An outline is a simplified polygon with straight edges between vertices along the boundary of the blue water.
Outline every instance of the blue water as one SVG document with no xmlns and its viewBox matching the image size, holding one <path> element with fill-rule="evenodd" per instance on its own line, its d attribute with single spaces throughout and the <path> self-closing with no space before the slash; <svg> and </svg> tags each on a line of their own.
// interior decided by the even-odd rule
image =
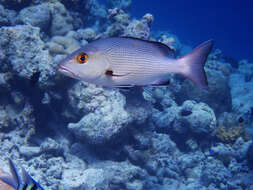
<svg viewBox="0 0 253 190">
<path fill-rule="evenodd" d="M 253 61 L 253 54 L 252 50 L 253 42 L 253 26 L 252 22 L 253 14 L 253 1 L 248 0 L 242 1 L 233 0 L 229 1 L 225 0 L 215 0 L 209 1 L 197 0 L 193 1 L 179 0 L 175 1 L 161 0 L 157 1 L 149 0 L 139 0 L 133 2 L 131 12 L 136 17 L 141 17 L 147 12 L 152 13 L 155 17 L 155 21 L 153 25 L 153 30 L 168 30 L 176 34 L 182 42 L 194 46 L 198 45 L 201 42 L 211 38 L 215 40 L 215 47 L 221 49 L 224 55 L 236 58 L 237 59 L 248 59 Z"/>
</svg>

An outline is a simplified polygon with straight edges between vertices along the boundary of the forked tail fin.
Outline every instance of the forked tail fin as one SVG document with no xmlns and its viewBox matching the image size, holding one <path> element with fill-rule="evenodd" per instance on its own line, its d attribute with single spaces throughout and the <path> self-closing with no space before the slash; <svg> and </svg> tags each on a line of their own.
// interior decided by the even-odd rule
<svg viewBox="0 0 253 190">
<path fill-rule="evenodd" d="M 183 57 L 179 59 L 180 64 L 182 65 L 180 73 L 181 74 L 188 78 L 192 81 L 198 86 L 203 89 L 207 89 L 208 88 L 208 84 L 206 74 L 204 70 L 205 63 L 210 52 L 213 46 L 213 40 L 210 40 L 203 43 L 196 48 L 192 51 Z"/>
</svg>

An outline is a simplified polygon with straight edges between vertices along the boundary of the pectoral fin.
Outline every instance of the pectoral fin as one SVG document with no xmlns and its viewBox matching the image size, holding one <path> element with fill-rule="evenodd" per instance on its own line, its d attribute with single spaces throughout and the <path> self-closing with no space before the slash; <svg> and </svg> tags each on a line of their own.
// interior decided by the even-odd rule
<svg viewBox="0 0 253 190">
<path fill-rule="evenodd" d="M 112 70 L 106 70 L 105 74 L 106 76 L 117 77 L 121 77 L 129 75 L 127 74 L 129 73 L 123 74 L 118 74 L 116 73 Z"/>
</svg>

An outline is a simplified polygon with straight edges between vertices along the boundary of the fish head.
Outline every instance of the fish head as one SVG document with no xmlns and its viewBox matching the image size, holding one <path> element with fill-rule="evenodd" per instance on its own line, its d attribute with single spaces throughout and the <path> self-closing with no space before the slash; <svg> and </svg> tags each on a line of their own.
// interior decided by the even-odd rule
<svg viewBox="0 0 253 190">
<path fill-rule="evenodd" d="M 68 56 L 58 64 L 58 71 L 65 75 L 75 79 L 82 80 L 87 82 L 94 83 L 99 78 L 104 75 L 107 66 L 106 62 L 106 58 L 101 50 L 100 52 L 99 49 L 94 46 L 90 46 L 89 44 L 77 50 Z"/>
</svg>

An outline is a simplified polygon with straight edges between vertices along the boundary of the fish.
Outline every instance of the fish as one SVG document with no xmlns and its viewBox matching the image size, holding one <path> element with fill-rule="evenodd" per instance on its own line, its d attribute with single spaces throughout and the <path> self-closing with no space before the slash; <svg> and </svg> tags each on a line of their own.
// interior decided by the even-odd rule
<svg viewBox="0 0 253 190">
<path fill-rule="evenodd" d="M 11 175 L 6 173 L 2 170 L 0 168 L 0 190 L 44 190 L 44 188 L 31 177 L 23 167 L 22 170 L 22 179 L 24 180 L 21 180 L 21 178 L 18 174 L 17 170 L 12 160 L 9 159 L 9 165 L 11 173 Z"/>
<path fill-rule="evenodd" d="M 15 190 L 14 187 L 13 187 L 1 180 L 0 181 L 0 190 Z M 0 170 L 0 176 L 3 178 L 11 178 L 11 176 L 7 173 L 5 173 L 1 168 Z"/>
<path fill-rule="evenodd" d="M 208 89 L 208 84 L 206 74 L 204 68 L 207 58 L 213 46 L 213 40 L 208 40 L 197 47 L 191 52 L 180 58 L 175 58 L 173 50 L 163 43 L 128 37 L 112 37 L 108 38 L 104 38 L 93 41 L 70 54 L 58 64 L 58 71 L 66 76 L 101 86 L 107 87 L 130 88 L 136 86 L 161 86 L 168 85 L 169 83 L 170 74 L 180 74 L 189 79 L 199 87 L 202 89 Z"/>
</svg>

